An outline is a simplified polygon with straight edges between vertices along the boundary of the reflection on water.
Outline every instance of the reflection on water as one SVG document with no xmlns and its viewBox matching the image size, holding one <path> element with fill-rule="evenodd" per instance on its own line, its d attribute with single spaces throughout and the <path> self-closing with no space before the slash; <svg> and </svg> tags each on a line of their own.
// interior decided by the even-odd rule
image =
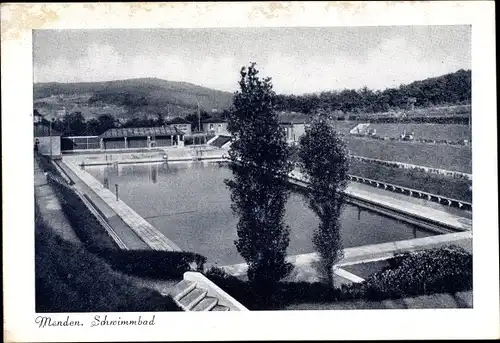
<svg viewBox="0 0 500 343">
<path fill-rule="evenodd" d="M 104 184 L 106 178 L 109 185 L 119 184 L 121 198 L 139 214 L 183 249 L 198 252 L 208 257 L 209 261 L 224 264 L 243 262 L 234 245 L 234 240 L 237 239 L 236 226 L 238 219 L 233 214 L 230 208 L 230 194 L 222 180 L 231 177 L 231 170 L 217 163 L 197 162 L 194 163 L 158 163 L 111 166 L 87 166 L 86 170 Z M 346 203 L 341 216 L 341 227 L 344 246 L 349 247 L 429 236 L 430 234 L 416 227 Z M 318 225 L 318 220 L 299 193 L 292 193 L 287 203 L 285 221 L 290 228 L 290 242 L 288 253 L 292 255 L 313 252 L 312 235 L 314 230 Z"/>
</svg>

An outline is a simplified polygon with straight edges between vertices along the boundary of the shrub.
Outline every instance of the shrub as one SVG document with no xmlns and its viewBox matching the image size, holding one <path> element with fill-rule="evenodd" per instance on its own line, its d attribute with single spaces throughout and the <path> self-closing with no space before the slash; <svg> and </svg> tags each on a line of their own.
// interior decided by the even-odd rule
<svg viewBox="0 0 500 343">
<path fill-rule="evenodd" d="M 454 246 L 450 246 L 441 248 L 403 254 L 392 259 L 388 268 L 371 276 L 363 282 L 361 286 L 354 286 L 353 288 L 360 287 L 366 298 L 376 300 L 388 298 L 395 298 L 436 293 L 453 293 L 472 289 L 472 255 L 460 247 Z"/>
<path fill-rule="evenodd" d="M 140 250 L 129 250 L 91 249 L 89 250 L 107 261 L 113 269 L 120 271 L 124 273 L 137 276 L 168 280 L 175 279 L 182 279 L 184 272 L 189 271 L 202 271 L 207 258 L 197 253 L 188 252 L 168 251 Z"/>
<path fill-rule="evenodd" d="M 306 282 L 277 282 L 276 289 L 271 299 L 260 296 L 262 291 L 258 284 L 254 284 L 231 275 L 220 269 L 216 268 L 212 268 L 205 273 L 208 278 L 237 300 L 251 310 L 259 310 L 280 309 L 290 304 L 294 303 L 323 301 L 327 302 L 337 300 L 341 295 L 339 289 L 335 289 L 326 284 L 319 282 L 310 283 Z"/>
<path fill-rule="evenodd" d="M 35 158 L 43 170 L 45 172 L 49 172 L 53 174 L 53 175 L 60 176 L 59 172 L 55 166 L 52 163 L 49 156 L 44 155 L 39 153 L 35 153 Z"/>
</svg>

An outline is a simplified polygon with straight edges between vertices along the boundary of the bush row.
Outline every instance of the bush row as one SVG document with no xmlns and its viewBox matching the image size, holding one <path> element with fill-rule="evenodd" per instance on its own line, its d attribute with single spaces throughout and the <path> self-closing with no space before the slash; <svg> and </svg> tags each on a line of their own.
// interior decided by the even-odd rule
<svg viewBox="0 0 500 343">
<path fill-rule="evenodd" d="M 353 285 L 345 288 L 346 292 L 354 297 L 362 296 L 367 299 L 374 300 L 379 300 L 440 293 L 453 293 L 472 289 L 472 255 L 460 247 L 454 246 L 450 246 L 441 248 L 399 255 L 392 259 L 389 267 L 372 275 L 362 283 Z"/>
<path fill-rule="evenodd" d="M 262 290 L 259 285 L 255 285 L 228 274 L 220 269 L 212 268 L 205 275 L 251 310 L 262 310 L 282 308 L 295 303 L 320 302 L 328 302 L 353 299 L 381 300 L 437 293 L 453 293 L 472 289 L 472 256 L 462 248 L 454 246 L 440 248 L 398 255 L 389 260 L 389 267 L 371 276 L 362 283 L 356 283 L 338 288 L 332 288 L 325 284 L 317 282 L 313 283 L 303 282 L 280 282 L 277 286 L 270 302 L 266 303 L 262 296 Z"/>
<path fill-rule="evenodd" d="M 35 302 L 36 312 L 50 313 L 71 312 L 125 312 L 164 311 L 176 311 L 180 310 L 170 297 L 162 296 L 159 292 L 138 286 L 123 276 L 115 272 L 100 258 L 88 252 L 85 248 L 74 245 L 55 234 L 53 230 L 44 223 L 36 207 L 35 208 Z"/>
<path fill-rule="evenodd" d="M 105 249 L 96 250 L 90 249 L 90 251 L 107 261 L 113 269 L 131 275 L 156 279 L 171 280 L 182 279 L 184 272 L 189 271 L 203 271 L 204 265 L 206 261 L 206 257 L 196 253 L 191 252 L 175 251 L 134 250 L 103 250 Z"/>
<path fill-rule="evenodd" d="M 61 203 L 62 209 L 74 229 L 77 236 L 88 249 L 94 251 L 103 249 L 107 250 L 109 249 L 118 250 L 119 248 L 111 237 L 81 199 L 71 187 L 62 183 L 52 176 L 46 178 L 56 193 Z"/>
<path fill-rule="evenodd" d="M 59 176 L 60 176 L 59 172 L 55 166 L 54 166 L 49 157 L 40 153 L 36 152 L 35 153 L 35 158 L 43 170 L 44 172 L 48 172 L 54 175 Z"/>
</svg>

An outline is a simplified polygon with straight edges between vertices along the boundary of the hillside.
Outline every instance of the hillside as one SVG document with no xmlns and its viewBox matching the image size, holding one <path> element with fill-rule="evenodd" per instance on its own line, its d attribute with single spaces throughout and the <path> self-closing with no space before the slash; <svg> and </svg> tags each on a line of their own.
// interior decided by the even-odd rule
<svg viewBox="0 0 500 343">
<path fill-rule="evenodd" d="M 196 110 L 199 102 L 200 109 L 210 112 L 215 108 L 220 111 L 229 107 L 232 102 L 232 93 L 207 88 L 184 82 L 169 81 L 155 78 L 141 78 L 103 82 L 75 83 L 42 83 L 34 84 L 34 105 L 43 113 L 66 110 L 71 112 L 80 111 L 88 118 L 103 114 L 110 114 L 120 117 L 129 117 L 133 115 L 155 115 L 160 112 L 166 115 L 186 115 Z"/>
<path fill-rule="evenodd" d="M 345 89 L 341 91 L 328 91 L 317 94 L 293 95 L 278 95 L 276 105 L 278 110 L 308 113 L 323 112 L 360 113 L 374 113 L 398 110 L 411 110 L 430 107 L 471 104 L 471 70 L 458 70 L 457 72 L 417 81 L 394 88 L 373 91 L 365 87 L 361 89 Z"/>
</svg>

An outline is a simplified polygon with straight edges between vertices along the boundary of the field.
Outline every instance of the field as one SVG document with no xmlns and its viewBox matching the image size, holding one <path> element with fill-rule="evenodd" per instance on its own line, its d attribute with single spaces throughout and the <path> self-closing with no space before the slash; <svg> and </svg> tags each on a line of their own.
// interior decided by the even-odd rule
<svg viewBox="0 0 500 343">
<path fill-rule="evenodd" d="M 360 122 L 354 121 L 344 121 L 341 120 L 337 121 L 333 121 L 333 126 L 336 131 L 341 134 L 348 135 L 351 129 L 352 129 L 357 126 Z"/>
<path fill-rule="evenodd" d="M 410 133 L 414 133 L 414 138 L 417 139 L 434 140 L 463 141 L 464 139 L 471 140 L 471 127 L 467 125 L 453 124 L 386 124 L 370 124 L 368 129 L 376 129 L 376 135 L 380 137 L 389 137 L 398 138 L 403 132 Z"/>
<path fill-rule="evenodd" d="M 368 113 L 363 113 L 356 116 L 359 118 L 365 118 L 388 117 L 400 117 L 403 115 L 409 118 L 416 117 L 437 117 L 458 116 L 462 116 L 466 117 L 470 115 L 472 108 L 470 104 L 466 104 L 462 105 L 438 106 L 433 107 L 419 108 L 411 110 L 395 110 L 386 112 Z"/>
<path fill-rule="evenodd" d="M 351 154 L 371 158 L 412 164 L 467 173 L 472 173 L 472 151 L 470 146 L 457 146 L 441 144 L 431 144 L 411 142 L 401 142 L 377 140 L 369 138 L 346 136 L 344 139 Z"/>
<path fill-rule="evenodd" d="M 389 167 L 362 161 L 351 159 L 349 173 L 355 175 L 419 190 L 460 200 L 468 202 L 472 202 L 472 192 L 470 189 L 472 182 L 468 180 L 454 178 L 442 175 L 432 174 L 419 171 Z"/>
</svg>

